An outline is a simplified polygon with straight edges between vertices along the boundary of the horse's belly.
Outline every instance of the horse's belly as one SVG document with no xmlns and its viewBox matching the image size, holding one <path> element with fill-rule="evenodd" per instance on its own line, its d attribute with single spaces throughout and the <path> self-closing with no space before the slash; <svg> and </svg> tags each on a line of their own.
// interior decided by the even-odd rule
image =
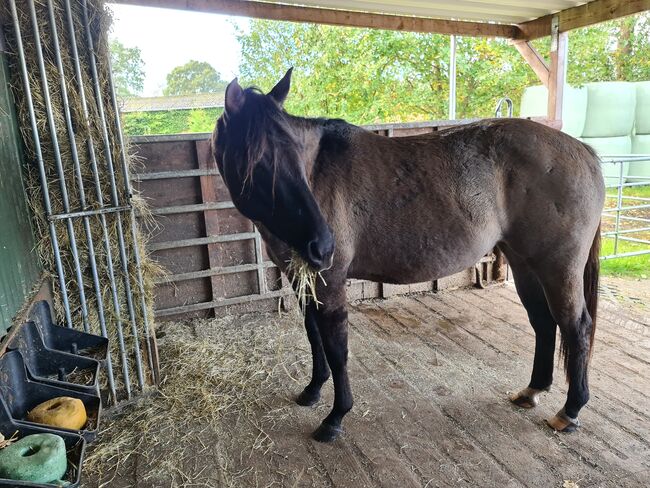
<svg viewBox="0 0 650 488">
<path fill-rule="evenodd" d="M 417 239 L 413 240 L 407 245 L 403 242 L 396 242 L 392 245 L 369 248 L 354 258 L 348 274 L 349 278 L 365 279 L 380 282 L 399 284 L 410 284 L 438 279 L 459 272 L 472 266 L 494 247 L 496 239 L 487 239 L 475 239 L 470 242 L 465 239 L 448 239 L 444 241 L 440 241 L 435 245 L 418 245 Z"/>
</svg>

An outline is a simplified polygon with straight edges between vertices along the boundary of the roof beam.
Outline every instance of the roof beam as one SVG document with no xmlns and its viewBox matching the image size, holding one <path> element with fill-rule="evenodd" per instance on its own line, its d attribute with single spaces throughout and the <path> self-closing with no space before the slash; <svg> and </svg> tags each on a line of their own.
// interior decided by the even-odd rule
<svg viewBox="0 0 650 488">
<path fill-rule="evenodd" d="M 419 17 L 403 16 L 299 6 L 246 0 L 109 0 L 114 3 L 174 9 L 276 20 L 317 23 L 344 26 L 429 33 L 452 34 L 467 36 L 521 38 L 518 26 L 514 25 L 458 21 Z"/>
<path fill-rule="evenodd" d="M 530 43 L 529 41 L 523 40 L 514 40 L 512 43 L 538 77 L 541 82 L 548 88 L 549 82 L 550 70 L 549 66 L 536 50 Z"/>
<path fill-rule="evenodd" d="M 560 11 L 559 13 L 542 17 L 519 25 L 520 33 L 518 38 L 530 40 L 550 35 L 552 19 L 556 14 L 559 18 L 559 32 L 565 32 L 575 29 L 639 13 L 650 9 L 650 0 L 594 0 L 585 4 Z"/>
</svg>

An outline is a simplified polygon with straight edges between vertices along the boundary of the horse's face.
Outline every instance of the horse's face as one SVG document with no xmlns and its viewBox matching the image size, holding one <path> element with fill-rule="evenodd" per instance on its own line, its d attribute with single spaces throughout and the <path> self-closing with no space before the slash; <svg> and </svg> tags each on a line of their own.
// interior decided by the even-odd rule
<svg viewBox="0 0 650 488">
<path fill-rule="evenodd" d="M 320 270 L 330 266 L 334 249 L 333 235 L 321 212 L 308 184 L 305 174 L 304 148 L 289 122 L 289 116 L 281 108 L 290 88 L 291 69 L 283 79 L 266 95 L 250 88 L 243 90 L 235 79 L 226 89 L 224 113 L 219 119 L 212 137 L 212 151 L 217 165 L 237 209 L 246 217 L 261 224 L 275 236 L 301 255 L 313 268 Z"/>
</svg>

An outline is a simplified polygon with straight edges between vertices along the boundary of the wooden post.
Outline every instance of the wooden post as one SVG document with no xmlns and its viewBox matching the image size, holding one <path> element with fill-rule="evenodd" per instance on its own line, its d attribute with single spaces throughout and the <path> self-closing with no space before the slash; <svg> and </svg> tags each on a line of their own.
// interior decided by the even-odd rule
<svg viewBox="0 0 650 488">
<path fill-rule="evenodd" d="M 219 176 L 206 175 L 200 177 L 200 182 L 202 199 L 202 203 L 214 203 L 218 201 L 217 194 L 217 179 Z M 213 165 L 208 141 L 196 141 L 196 151 L 198 162 L 198 169 L 203 170 L 212 169 Z M 218 215 L 216 209 L 212 209 L 203 211 L 206 237 L 220 235 Z M 220 253 L 220 244 L 216 243 L 207 244 L 209 264 L 210 269 L 221 267 L 222 263 Z M 215 302 L 223 298 L 224 282 L 223 276 L 217 275 L 210 276 L 212 292 L 212 301 Z"/>
<path fill-rule="evenodd" d="M 552 20 L 551 25 L 551 44 L 548 89 L 548 106 L 547 115 L 550 120 L 555 120 L 561 123 L 562 117 L 563 95 L 565 82 L 568 44 L 568 33 L 559 31 L 559 17 L 555 16 Z"/>
</svg>

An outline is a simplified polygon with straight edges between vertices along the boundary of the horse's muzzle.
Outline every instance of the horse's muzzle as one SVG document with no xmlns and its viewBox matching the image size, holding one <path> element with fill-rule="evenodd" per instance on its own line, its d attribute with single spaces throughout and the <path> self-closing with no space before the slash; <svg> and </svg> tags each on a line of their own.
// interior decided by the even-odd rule
<svg viewBox="0 0 650 488">
<path fill-rule="evenodd" d="M 320 271 L 330 267 L 331 268 L 334 250 L 334 240 L 332 234 L 328 231 L 322 235 L 308 242 L 306 249 L 306 258 L 311 267 Z"/>
</svg>

